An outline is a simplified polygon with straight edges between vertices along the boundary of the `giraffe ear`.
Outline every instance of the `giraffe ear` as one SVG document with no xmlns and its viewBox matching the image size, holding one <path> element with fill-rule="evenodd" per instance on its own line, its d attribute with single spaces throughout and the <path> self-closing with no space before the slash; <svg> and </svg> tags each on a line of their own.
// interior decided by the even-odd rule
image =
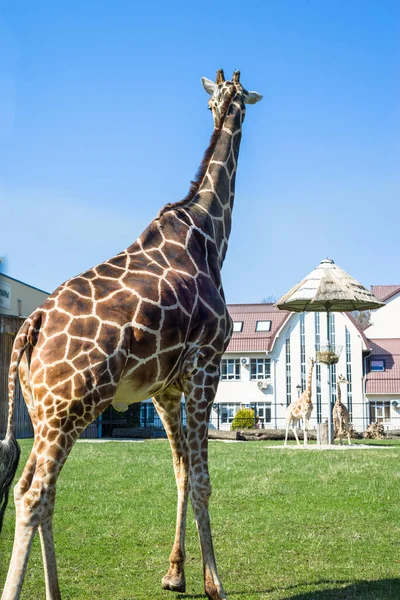
<svg viewBox="0 0 400 600">
<path fill-rule="evenodd" d="M 202 84 L 207 93 L 212 96 L 214 94 L 216 87 L 217 89 L 217 84 L 214 82 L 204 77 L 201 78 Z"/>
<path fill-rule="evenodd" d="M 261 100 L 263 97 L 262 95 L 256 92 L 253 91 L 247 92 L 248 91 L 244 92 L 244 102 L 247 104 L 254 104 Z"/>
</svg>

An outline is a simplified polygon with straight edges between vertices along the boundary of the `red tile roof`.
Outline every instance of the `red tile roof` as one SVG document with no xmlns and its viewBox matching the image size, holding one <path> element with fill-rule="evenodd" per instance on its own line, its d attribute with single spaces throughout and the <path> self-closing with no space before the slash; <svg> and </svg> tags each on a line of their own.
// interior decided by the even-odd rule
<svg viewBox="0 0 400 600">
<path fill-rule="evenodd" d="M 397 285 L 391 285 L 375 286 L 371 286 L 371 291 L 379 300 L 384 301 L 400 291 L 400 286 L 399 284 Z"/>
<path fill-rule="evenodd" d="M 232 336 L 226 352 L 265 352 L 271 350 L 276 335 L 291 313 L 287 311 L 282 311 L 278 309 L 272 304 L 232 304 L 228 305 L 228 311 L 233 321 L 243 321 L 243 328 L 241 332 L 233 332 Z M 257 321 L 271 321 L 271 331 L 256 332 L 256 326 Z"/>
<path fill-rule="evenodd" d="M 367 394 L 400 394 L 400 339 L 375 339 L 370 341 L 371 353 L 371 359 L 383 359 L 385 362 L 385 371 L 375 371 L 367 373 L 367 383 L 366 390 Z"/>
</svg>

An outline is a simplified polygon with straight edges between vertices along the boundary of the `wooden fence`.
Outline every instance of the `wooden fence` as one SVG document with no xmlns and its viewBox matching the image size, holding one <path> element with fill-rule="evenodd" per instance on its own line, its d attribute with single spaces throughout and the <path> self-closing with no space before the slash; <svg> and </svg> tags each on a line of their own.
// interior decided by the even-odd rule
<svg viewBox="0 0 400 600">
<path fill-rule="evenodd" d="M 0 316 L 0 438 L 4 437 L 6 429 L 8 409 L 8 375 L 12 346 L 16 335 L 24 320 L 18 317 Z M 20 389 L 19 382 L 17 382 L 14 418 L 15 430 L 17 437 L 22 438 L 33 437 L 33 430 L 29 415 Z"/>
</svg>

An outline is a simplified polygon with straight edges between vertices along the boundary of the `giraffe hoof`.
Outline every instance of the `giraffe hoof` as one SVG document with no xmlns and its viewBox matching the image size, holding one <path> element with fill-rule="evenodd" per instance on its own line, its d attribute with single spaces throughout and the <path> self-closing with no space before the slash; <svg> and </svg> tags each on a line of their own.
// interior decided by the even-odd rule
<svg viewBox="0 0 400 600">
<path fill-rule="evenodd" d="M 205 587 L 205 593 L 209 600 L 226 600 L 226 596 L 224 591 L 223 590 L 223 589 L 218 590 L 217 586 L 213 583 L 209 582 L 206 582 Z"/>
<path fill-rule="evenodd" d="M 186 581 L 184 577 L 165 575 L 162 580 L 162 588 L 166 590 L 184 593 L 186 590 Z"/>
</svg>

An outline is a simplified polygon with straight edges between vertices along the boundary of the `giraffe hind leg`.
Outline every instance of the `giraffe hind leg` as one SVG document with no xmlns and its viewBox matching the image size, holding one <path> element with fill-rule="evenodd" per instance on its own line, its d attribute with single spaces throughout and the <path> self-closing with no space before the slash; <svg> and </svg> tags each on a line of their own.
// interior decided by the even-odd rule
<svg viewBox="0 0 400 600">
<path fill-rule="evenodd" d="M 211 409 L 219 379 L 219 372 L 214 381 L 214 386 L 198 386 L 193 382 L 187 382 L 185 391 L 187 422 L 187 429 L 189 456 L 190 497 L 195 517 L 200 542 L 203 564 L 204 589 L 209 600 L 226 600 L 226 596 L 220 579 L 218 575 L 212 540 L 210 518 L 208 508 L 209 501 L 211 494 L 211 487 L 208 466 L 208 425 Z"/>
<path fill-rule="evenodd" d="M 40 530 L 46 587 L 46 600 L 61 600 L 59 589 L 52 531 L 52 521 L 55 498 L 55 489 L 57 478 L 71 450 L 73 443 L 66 444 L 67 437 L 62 431 L 58 431 L 58 435 L 51 439 L 35 435 L 34 445 L 29 459 L 22 476 L 15 489 L 16 523 L 14 545 L 11 560 L 3 593 L 1 600 L 19 600 L 26 571 L 32 544 L 36 531 Z M 74 429 L 74 434 L 68 434 L 75 439 L 79 436 L 78 431 Z"/>
<path fill-rule="evenodd" d="M 155 406 L 166 431 L 170 443 L 178 494 L 178 499 L 176 529 L 174 544 L 170 556 L 170 566 L 168 572 L 162 579 L 162 588 L 168 590 L 178 592 L 186 592 L 186 583 L 184 571 L 185 555 L 185 535 L 189 485 L 188 478 L 188 459 L 187 444 L 182 425 L 181 393 L 166 393 L 152 400 Z"/>
</svg>

